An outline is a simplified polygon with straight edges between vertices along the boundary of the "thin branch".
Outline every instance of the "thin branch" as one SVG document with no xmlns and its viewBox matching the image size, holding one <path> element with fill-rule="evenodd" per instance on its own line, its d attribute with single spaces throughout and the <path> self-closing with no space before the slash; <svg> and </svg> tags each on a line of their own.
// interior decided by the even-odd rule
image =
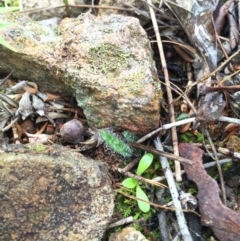
<svg viewBox="0 0 240 241">
<path fill-rule="evenodd" d="M 189 123 L 194 122 L 196 118 L 194 117 L 190 118 L 188 118 L 183 120 L 174 122 L 175 123 L 170 123 L 166 124 L 151 132 L 139 139 L 136 143 L 141 143 L 145 141 L 153 136 L 157 133 L 162 130 L 166 130 L 172 128 L 174 126 L 178 126 Z M 239 119 L 223 116 L 221 116 L 216 120 L 224 122 L 232 123 L 240 125 L 240 121 Z"/>
<path fill-rule="evenodd" d="M 105 9 L 109 9 L 123 11 L 133 12 L 135 10 L 131 9 L 123 8 L 119 7 L 109 6 L 90 5 L 82 4 L 80 5 L 76 4 L 69 4 L 67 5 L 63 4 L 59 4 L 61 5 L 46 7 L 40 8 L 36 8 L 24 10 L 18 13 L 21 13 L 19 14 L 31 13 L 36 12 L 49 10 L 53 9 L 69 7 L 78 8 L 88 8 Z"/>
<path fill-rule="evenodd" d="M 179 162 L 187 163 L 188 164 L 192 164 L 192 160 L 187 159 L 179 156 L 177 156 L 173 154 L 162 151 L 160 151 L 151 147 L 146 146 L 138 143 L 131 143 L 130 141 L 129 145 L 136 148 L 146 151 L 150 152 L 150 153 L 162 156 L 170 159 L 177 160 Z"/>
<path fill-rule="evenodd" d="M 203 165 L 205 169 L 208 168 L 212 167 L 216 165 L 216 162 L 214 161 L 212 162 L 211 162 L 203 164 Z M 219 160 L 219 163 L 222 165 L 226 163 L 232 162 L 232 159 L 230 158 L 224 158 L 226 159 Z M 166 179 L 166 177 L 164 176 L 159 176 L 152 179 L 154 181 L 160 182 Z M 183 174 L 186 172 L 183 170 L 182 169 L 181 174 Z M 236 153 L 239 154 L 238 158 L 240 157 L 240 153 Z M 173 175 L 175 175 L 174 172 Z"/>
<path fill-rule="evenodd" d="M 136 143 L 141 143 L 150 138 L 157 133 L 162 130 L 166 130 L 172 128 L 174 126 L 178 126 L 189 123 L 194 122 L 196 118 L 194 117 L 190 118 L 188 118 L 183 120 L 174 122 L 175 123 L 170 123 L 166 124 L 159 128 L 151 132 L 139 139 Z"/>
<path fill-rule="evenodd" d="M 161 205 L 141 199 L 131 195 L 129 195 L 119 190 L 115 191 L 117 192 L 124 196 L 134 200 L 144 202 L 150 204 L 150 205 L 155 207 L 160 208 L 167 210 L 169 210 L 177 212 L 190 212 L 196 214 L 197 216 L 201 216 L 198 213 L 193 210 L 189 210 L 183 209 L 182 210 L 181 205 L 179 209 L 178 209 L 171 207 L 167 207 L 163 205 Z M 190 240 L 191 239 L 187 239 L 183 241 L 192 241 L 192 239 Z"/>
<path fill-rule="evenodd" d="M 129 172 L 127 172 L 120 168 L 119 168 L 114 169 L 118 171 L 118 172 L 123 174 L 127 176 L 143 182 L 145 182 L 149 184 L 154 185 L 159 187 L 168 188 L 167 186 L 161 183 L 153 181 L 149 179 L 143 178 L 145 177 L 135 175 Z"/>
<path fill-rule="evenodd" d="M 169 188 L 170 193 L 172 198 L 173 204 L 176 210 L 175 211 L 180 231 L 182 235 L 183 240 L 186 241 L 192 241 L 192 238 L 188 229 L 186 221 L 182 210 L 181 209 L 181 203 L 179 199 L 179 194 L 177 190 L 173 175 L 173 174 L 169 165 L 168 161 L 166 157 L 160 156 L 160 160 L 162 168 L 164 171 Z M 162 145 L 160 139 L 158 138 L 157 137 L 154 141 L 155 146 L 157 150 L 162 151 L 163 151 Z"/>
<path fill-rule="evenodd" d="M 220 116 L 218 119 L 218 121 L 227 122 L 236 124 L 240 125 L 240 120 L 235 118 L 228 117 L 224 116 Z"/>
<path fill-rule="evenodd" d="M 175 122 L 174 108 L 173 103 L 173 99 L 171 89 L 166 61 L 159 31 L 156 18 L 155 13 L 153 9 L 153 5 L 151 0 L 147 0 L 149 7 L 150 14 L 157 41 L 162 67 L 165 79 L 167 96 L 168 96 L 169 110 L 170 121 L 173 123 Z M 177 156 L 179 156 L 178 144 L 178 140 L 176 128 L 174 125 L 171 130 L 172 132 L 172 138 L 174 154 Z M 175 161 L 175 166 L 176 178 L 177 182 L 182 180 L 181 173 L 181 167 L 179 162 Z"/>
<path fill-rule="evenodd" d="M 108 225 L 107 229 L 108 229 L 121 226 L 129 223 L 132 223 L 134 220 L 132 216 L 131 216 L 129 217 L 128 217 L 113 223 Z"/>
<path fill-rule="evenodd" d="M 221 186 L 223 201 L 224 205 L 227 206 L 226 191 L 225 187 L 224 182 L 221 166 L 219 162 L 219 159 L 218 158 L 216 149 L 213 143 L 208 130 L 209 129 L 205 128 L 205 133 L 211 146 L 214 156 L 214 158 L 216 162 L 217 167 L 219 175 L 220 182 Z"/>
</svg>

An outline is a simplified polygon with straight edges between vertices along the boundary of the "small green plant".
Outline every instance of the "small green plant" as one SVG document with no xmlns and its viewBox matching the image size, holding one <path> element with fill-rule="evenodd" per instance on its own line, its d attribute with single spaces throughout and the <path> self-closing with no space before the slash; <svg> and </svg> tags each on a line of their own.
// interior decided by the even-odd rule
<svg viewBox="0 0 240 241">
<path fill-rule="evenodd" d="M 4 0 L 6 1 L 1 1 L 0 4 L 0 14 L 9 12 L 13 12 L 18 11 L 20 10 L 19 6 L 19 2 L 16 0 Z"/>
<path fill-rule="evenodd" d="M 140 186 L 139 181 L 133 178 L 126 178 L 122 183 L 123 186 L 130 189 L 136 189 L 136 197 L 139 199 L 146 201 L 147 202 L 145 202 L 138 200 L 137 199 L 138 206 L 141 211 L 146 213 L 149 212 L 150 209 L 149 200 L 146 194 L 142 189 Z M 153 155 L 150 153 L 146 153 L 141 159 L 138 166 L 136 173 L 139 176 L 141 176 L 151 164 L 153 160 Z"/>
<path fill-rule="evenodd" d="M 125 142 L 120 139 L 114 134 L 108 131 L 104 130 L 99 130 L 101 137 L 112 150 L 121 155 L 124 157 L 131 157 L 133 155 L 133 151 L 130 147 L 130 146 L 125 143 Z"/>
<path fill-rule="evenodd" d="M 176 121 L 178 121 L 189 118 L 189 115 L 186 113 L 181 113 L 176 119 Z"/>
<path fill-rule="evenodd" d="M 181 142 L 192 143 L 202 143 L 204 137 L 202 133 L 200 132 L 199 132 L 196 134 L 195 135 L 192 131 L 188 131 L 180 135 L 180 138 Z"/>
</svg>

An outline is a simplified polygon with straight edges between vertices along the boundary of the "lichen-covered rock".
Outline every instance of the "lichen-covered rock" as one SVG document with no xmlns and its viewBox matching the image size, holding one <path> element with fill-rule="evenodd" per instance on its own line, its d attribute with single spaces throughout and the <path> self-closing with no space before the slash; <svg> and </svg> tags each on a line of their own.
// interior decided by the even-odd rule
<svg viewBox="0 0 240 241">
<path fill-rule="evenodd" d="M 31 21 L 25 16 L 8 15 L 0 16 L 0 21 L 14 22 L 15 26 L 0 30 L 0 37 L 4 37 L 18 52 L 14 53 L 1 46 L 0 57 L 0 71 L 10 72 L 14 69 L 13 75 L 20 79 L 27 79 L 38 83 L 41 90 L 45 90 L 65 94 L 73 94 L 76 98 L 79 106 L 83 109 L 89 124 L 98 128 L 111 126 L 129 130 L 140 134 L 144 134 L 158 127 L 159 121 L 159 102 L 161 98 L 161 91 L 150 44 L 145 31 L 140 25 L 138 19 L 119 15 L 110 15 L 101 19 L 89 14 L 73 19 L 66 18 L 62 21 L 57 29 L 46 26 L 42 26 L 35 22 Z"/>
<path fill-rule="evenodd" d="M 31 146 L 32 151 L 25 147 L 15 145 L 8 148 L 9 153 L 5 153 L 1 149 L 0 166 L 0 239 L 2 241 L 67 241 L 100 241 L 107 225 L 112 215 L 114 206 L 114 196 L 106 165 L 103 163 L 86 158 L 80 154 L 72 151 L 68 148 L 55 145 L 50 147 L 44 146 Z"/>
</svg>

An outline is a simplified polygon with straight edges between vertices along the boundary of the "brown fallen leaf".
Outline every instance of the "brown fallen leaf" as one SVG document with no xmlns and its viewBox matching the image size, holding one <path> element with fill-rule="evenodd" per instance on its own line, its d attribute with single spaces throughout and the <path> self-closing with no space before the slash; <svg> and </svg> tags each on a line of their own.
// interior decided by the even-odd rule
<svg viewBox="0 0 240 241">
<path fill-rule="evenodd" d="M 197 197 L 199 201 L 199 207 L 201 215 L 201 220 L 204 225 L 212 228 L 213 232 L 220 241 L 235 241 L 240 240 L 240 214 L 224 206 L 219 197 L 220 190 L 216 181 L 208 175 L 204 168 L 202 164 L 202 159 L 203 151 L 199 148 L 191 144 L 185 143 L 181 143 L 179 146 L 180 156 L 189 159 L 193 160 L 193 164 L 191 165 L 183 163 L 184 169 L 189 179 L 194 181 L 198 187 L 198 193 Z"/>
</svg>

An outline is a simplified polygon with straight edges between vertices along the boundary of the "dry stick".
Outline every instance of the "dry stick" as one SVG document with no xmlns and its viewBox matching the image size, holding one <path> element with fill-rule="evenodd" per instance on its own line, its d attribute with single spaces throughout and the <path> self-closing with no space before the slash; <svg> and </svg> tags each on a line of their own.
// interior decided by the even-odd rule
<svg viewBox="0 0 240 241">
<path fill-rule="evenodd" d="M 168 228 L 167 223 L 167 219 L 166 212 L 162 210 L 157 214 L 158 219 L 159 227 L 161 235 L 162 240 L 167 241 L 171 241 L 172 239 L 170 237 Z"/>
<path fill-rule="evenodd" d="M 227 206 L 226 192 L 224 182 L 221 166 L 219 162 L 219 159 L 218 158 L 216 149 L 213 143 L 208 130 L 209 129 L 205 128 L 205 132 L 212 149 L 216 163 L 219 175 L 221 186 L 223 201 L 224 205 Z"/>
<path fill-rule="evenodd" d="M 206 76 L 202 77 L 202 78 L 191 85 L 187 86 L 190 88 L 191 88 L 199 83 L 203 82 L 210 77 L 214 75 L 229 62 L 229 61 L 240 53 L 240 49 L 233 54 L 227 59 L 217 68 L 212 72 Z"/>
<path fill-rule="evenodd" d="M 121 226 L 129 223 L 132 223 L 134 220 L 132 216 L 125 218 L 118 221 L 110 224 L 111 225 L 108 225 L 107 229 L 108 229 Z"/>
<path fill-rule="evenodd" d="M 135 165 L 136 167 L 139 162 L 141 158 L 138 157 L 136 158 L 125 166 L 122 170 L 125 172 L 129 171 L 135 167 Z"/>
<path fill-rule="evenodd" d="M 227 158 L 219 160 L 219 163 L 222 165 L 226 163 L 232 162 L 232 159 L 230 158 Z M 216 163 L 214 160 L 213 162 L 207 163 L 206 163 L 203 165 L 205 169 L 208 168 L 212 167 L 216 165 Z M 164 176 L 159 176 L 152 179 L 154 181 L 160 182 L 166 179 L 166 177 Z M 234 153 L 234 157 L 239 158 L 240 158 L 240 153 Z M 183 174 L 186 172 L 183 170 L 182 169 L 181 174 Z M 219 149 L 218 147 L 219 152 L 222 152 Z M 173 175 L 175 175 L 174 172 Z"/>
<path fill-rule="evenodd" d="M 150 138 L 157 133 L 162 130 L 166 130 L 172 128 L 174 126 L 176 127 L 177 126 L 185 124 L 192 122 L 194 122 L 196 118 L 194 117 L 190 118 L 189 118 L 179 121 L 177 121 L 173 123 L 166 124 L 155 130 L 151 132 L 139 139 L 136 143 L 141 143 Z"/>
<path fill-rule="evenodd" d="M 157 133 L 162 130 L 166 130 L 172 128 L 173 126 L 177 126 L 185 124 L 192 122 L 194 122 L 196 118 L 194 117 L 190 118 L 189 118 L 179 121 L 177 121 L 173 123 L 166 124 L 159 128 L 151 132 L 139 139 L 136 143 L 141 143 L 145 141 L 150 138 Z M 223 116 L 221 116 L 216 120 L 224 122 L 232 123 L 240 125 L 240 121 L 239 119 Z"/>
<path fill-rule="evenodd" d="M 177 161 L 189 164 L 192 164 L 192 160 L 187 159 L 179 156 L 177 156 L 173 154 L 162 151 L 157 150 L 151 147 L 145 146 L 141 144 L 137 143 L 134 143 L 130 142 L 129 145 L 133 147 L 138 148 L 145 151 L 158 155 L 163 156 L 167 158 L 177 160 Z"/>
<path fill-rule="evenodd" d="M 152 21 L 153 27 L 156 35 L 157 43 L 159 51 L 161 62 L 165 80 L 166 86 L 166 90 L 168 98 L 169 108 L 170 122 L 175 122 L 174 108 L 173 103 L 173 99 L 170 84 L 168 71 L 163 49 L 163 47 L 159 31 L 155 14 L 152 7 L 152 2 L 151 0 L 147 0 L 149 7 L 150 14 Z M 176 127 L 172 127 L 172 138 L 174 154 L 179 157 L 178 141 Z M 181 167 L 179 162 L 175 161 L 175 166 L 176 178 L 177 182 L 182 180 L 181 173 Z"/>
<path fill-rule="evenodd" d="M 234 157 L 235 158 L 240 159 L 240 153 L 238 152 L 232 152 L 229 150 L 228 149 L 219 147 L 219 148 L 216 149 L 221 153 L 225 155 Z"/>
<path fill-rule="evenodd" d="M 163 205 L 161 205 L 148 201 L 141 199 L 131 195 L 129 195 L 121 191 L 117 190 L 117 193 L 119 193 L 124 196 L 134 200 L 139 201 L 150 204 L 150 205 L 155 207 L 160 208 L 167 210 L 177 211 L 184 212 L 190 212 L 195 214 L 200 217 L 200 216 L 197 212 L 193 210 L 189 210 L 183 209 L 182 210 L 181 205 L 179 209 L 178 209 L 171 207 L 167 207 Z M 184 241 L 192 241 L 192 239 L 187 239 L 185 240 L 184 238 Z"/>
<path fill-rule="evenodd" d="M 164 188 L 168 188 L 167 186 L 158 182 L 153 181 L 149 179 L 147 179 L 143 177 L 135 175 L 129 172 L 123 171 L 124 170 L 120 168 L 116 168 L 116 169 L 118 172 L 123 174 L 127 176 L 138 180 L 144 182 L 149 183 L 149 184 Z"/>
<path fill-rule="evenodd" d="M 192 238 L 188 229 L 184 215 L 183 211 L 181 209 L 181 203 L 179 199 L 179 195 L 174 179 L 173 174 L 169 165 L 168 161 L 166 157 L 160 156 L 160 160 L 162 168 L 164 171 L 169 188 L 170 193 L 172 198 L 173 204 L 176 210 L 175 211 L 176 216 L 181 234 L 184 241 L 192 241 Z M 159 138 L 156 138 L 154 141 L 155 146 L 157 150 L 162 151 L 163 151 L 162 143 L 161 142 Z"/>
<path fill-rule="evenodd" d="M 128 9 L 119 7 L 109 6 L 87 5 L 83 4 L 79 5 L 71 4 L 66 5 L 64 4 L 59 4 L 61 5 L 46 7 L 40 8 L 36 8 L 24 10 L 20 12 L 19 13 L 19 14 L 26 13 L 31 13 L 45 10 L 49 10 L 59 8 L 67 7 L 82 8 L 89 8 L 106 9 L 110 9 L 115 10 L 126 11 L 133 12 L 133 9 Z"/>
<path fill-rule="evenodd" d="M 223 46 L 218 34 L 216 30 L 216 35 L 217 41 L 222 51 L 225 58 L 228 59 L 229 57 Z M 232 71 L 234 69 L 231 63 L 229 63 L 230 70 Z"/>
</svg>

